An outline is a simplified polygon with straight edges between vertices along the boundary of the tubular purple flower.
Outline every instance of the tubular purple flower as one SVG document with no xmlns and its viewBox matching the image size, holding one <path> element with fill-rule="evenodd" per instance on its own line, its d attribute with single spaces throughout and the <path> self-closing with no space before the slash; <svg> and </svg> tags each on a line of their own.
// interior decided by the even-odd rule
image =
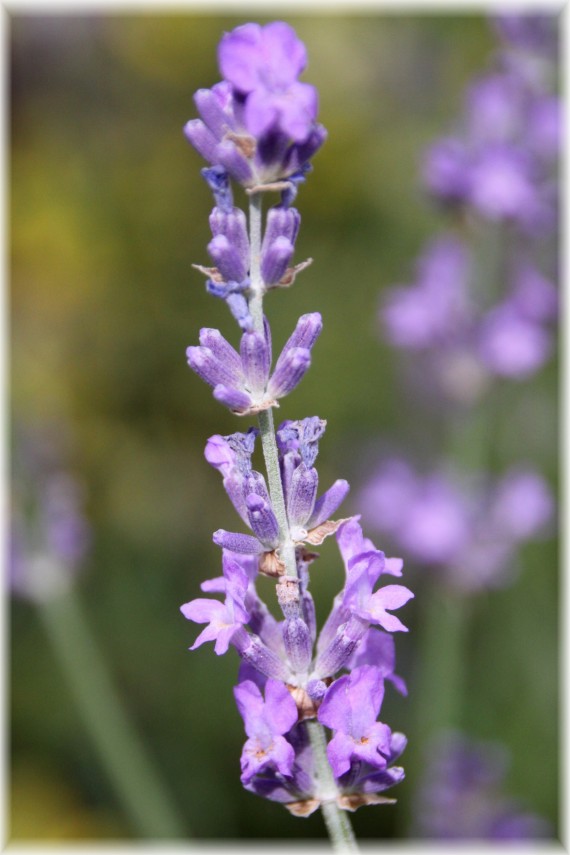
<svg viewBox="0 0 570 855">
<path fill-rule="evenodd" d="M 220 163 L 227 171 L 232 178 L 239 183 L 246 185 L 251 184 L 254 179 L 254 174 L 250 163 L 235 143 L 229 140 L 225 140 L 217 145 L 214 151 L 215 162 Z"/>
<path fill-rule="evenodd" d="M 287 514 L 291 528 L 304 527 L 311 515 L 314 507 L 318 483 L 318 473 L 314 467 L 308 468 L 302 461 L 293 473 L 288 491 Z"/>
<path fill-rule="evenodd" d="M 307 521 L 307 525 L 308 529 L 316 527 L 328 519 L 331 518 L 337 509 L 344 500 L 350 489 L 348 482 L 343 479 L 338 479 L 315 503 L 314 508 L 311 515 Z"/>
<path fill-rule="evenodd" d="M 390 750 L 390 729 L 385 725 L 376 721 L 384 695 L 383 680 L 379 670 L 371 666 L 362 666 L 335 681 L 328 691 L 319 709 L 318 717 L 321 722 L 335 731 L 333 738 L 327 748 L 328 757 L 336 777 L 340 777 L 349 770 L 353 760 L 366 762 L 377 769 L 385 770 Z"/>
<path fill-rule="evenodd" d="M 294 245 L 286 236 L 280 236 L 273 241 L 270 246 L 262 256 L 261 265 L 261 272 L 263 280 L 266 286 L 270 286 L 279 283 L 286 271 L 294 253 Z"/>
<path fill-rule="evenodd" d="M 298 321 L 295 329 L 283 348 L 275 367 L 275 371 L 278 371 L 290 350 L 300 348 L 311 350 L 322 330 L 322 319 L 320 313 L 316 312 L 301 316 Z"/>
<path fill-rule="evenodd" d="M 209 89 L 199 89 L 194 95 L 194 101 L 201 117 L 205 124 L 219 141 L 229 132 L 237 130 L 237 124 L 232 109 L 231 87 L 224 81 Z"/>
<path fill-rule="evenodd" d="M 264 498 L 252 493 L 247 496 L 246 501 L 248 512 L 249 523 L 255 535 L 265 548 L 267 550 L 274 550 L 279 544 L 279 527 L 273 511 L 267 501 Z"/>
<path fill-rule="evenodd" d="M 237 630 L 232 637 L 232 642 L 242 659 L 266 677 L 288 683 L 292 677 L 290 671 L 281 658 L 256 635 L 249 633 L 242 627 Z"/>
<path fill-rule="evenodd" d="M 257 332 L 247 332 L 242 336 L 240 348 L 241 358 L 246 385 L 256 398 L 265 392 L 269 375 L 270 365 L 270 355 L 265 336 Z"/>
<path fill-rule="evenodd" d="M 199 340 L 201 346 L 210 350 L 216 359 L 230 367 L 232 377 L 239 382 L 243 377 L 243 369 L 239 354 L 229 343 L 218 330 L 209 328 L 201 328 L 199 335 Z"/>
<path fill-rule="evenodd" d="M 216 150 L 218 145 L 218 140 L 200 119 L 194 119 L 187 122 L 184 127 L 184 134 L 187 139 L 204 159 L 213 164 L 218 163 Z"/>
<path fill-rule="evenodd" d="M 227 360 L 218 358 L 209 347 L 197 346 L 189 346 L 186 351 L 188 365 L 206 382 L 213 387 L 219 384 L 239 387 L 243 382 L 243 371 Z"/>
<path fill-rule="evenodd" d="M 247 274 L 247 269 L 244 265 L 243 260 L 238 250 L 228 239 L 225 235 L 219 234 L 211 240 L 208 245 L 207 250 L 219 271 L 226 281 L 232 281 L 240 283 L 244 280 Z"/>
<path fill-rule="evenodd" d="M 283 629 L 283 638 L 287 655 L 290 663 L 293 670 L 300 673 L 306 672 L 309 667 L 312 657 L 312 640 L 308 626 L 301 617 L 286 619 Z"/>
<path fill-rule="evenodd" d="M 248 740 L 245 744 L 241 759 L 242 783 L 246 784 L 269 765 L 274 767 L 285 777 L 291 777 L 295 753 L 291 744 L 284 739 L 284 735 L 293 727 L 297 720 L 297 709 L 293 698 L 282 683 L 269 679 L 265 687 L 265 702 L 258 686 L 252 681 L 241 682 L 233 691 L 239 711 L 243 719 Z"/>
<path fill-rule="evenodd" d="M 294 390 L 304 376 L 311 364 L 311 355 L 309 349 L 298 347 L 296 348 L 290 348 L 285 354 L 280 356 L 279 361 L 270 379 L 267 389 L 268 395 L 272 398 L 278 399 L 285 396 Z"/>
<path fill-rule="evenodd" d="M 264 550 L 264 548 L 257 538 L 250 535 L 228 532 L 222 529 L 218 529 L 213 535 L 213 540 L 215 544 L 225 549 L 235 552 L 245 554 L 261 554 Z"/>
</svg>

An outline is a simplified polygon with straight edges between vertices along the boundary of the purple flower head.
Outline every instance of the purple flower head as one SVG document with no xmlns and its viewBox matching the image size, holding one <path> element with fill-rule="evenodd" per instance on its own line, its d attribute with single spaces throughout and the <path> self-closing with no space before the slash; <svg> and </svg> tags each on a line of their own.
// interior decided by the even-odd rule
<svg viewBox="0 0 570 855">
<path fill-rule="evenodd" d="M 467 95 L 468 131 L 470 138 L 476 143 L 493 141 L 504 142 L 515 138 L 521 130 L 525 118 L 524 111 L 526 104 L 524 87 L 520 79 L 515 74 L 501 73 L 494 73 L 482 77 L 470 86 Z"/>
<path fill-rule="evenodd" d="M 506 302 L 495 307 L 484 318 L 479 329 L 479 355 L 486 368 L 494 374 L 517 380 L 523 380 L 531 376 L 544 365 L 551 353 L 552 347 L 551 335 L 542 325 L 524 317 L 517 311 L 516 304 Z"/>
<path fill-rule="evenodd" d="M 274 768 L 285 777 L 291 777 L 295 753 L 293 747 L 284 737 L 297 721 L 298 714 L 296 704 L 287 688 L 281 683 L 271 679 L 266 681 L 264 698 L 258 685 L 250 680 L 240 683 L 233 691 L 239 711 L 243 719 L 248 739 L 245 743 L 241 758 L 241 782 L 246 785 L 257 775 L 268 767 Z"/>
<path fill-rule="evenodd" d="M 453 237 L 447 236 L 430 242 L 418 261 L 416 282 L 410 286 L 397 286 L 390 288 L 382 303 L 381 316 L 391 343 L 397 346 L 416 349 L 438 346 L 457 339 L 465 328 L 469 320 L 471 310 L 467 294 L 467 287 L 470 269 L 470 260 L 465 244 Z"/>
<path fill-rule="evenodd" d="M 298 185 L 310 168 L 309 161 L 326 139 L 326 130 L 316 123 L 318 108 L 318 94 L 316 88 L 297 79 L 306 65 L 306 49 L 290 26 L 282 22 L 274 22 L 264 26 L 253 23 L 243 25 L 224 35 L 219 46 L 219 65 L 225 79 L 210 89 L 200 89 L 194 97 L 200 118 L 187 122 L 184 129 L 185 136 L 201 155 L 212 164 L 211 169 L 219 169 L 248 188 L 280 182 L 283 203 L 287 208 L 295 197 Z M 226 205 L 232 204 L 220 191 L 218 176 L 210 172 L 206 175 L 216 198 Z"/>
<path fill-rule="evenodd" d="M 207 627 L 202 631 L 190 649 L 195 649 L 207 641 L 215 641 L 215 651 L 218 656 L 227 651 L 235 633 L 248 622 L 249 616 L 245 608 L 244 600 L 249 582 L 248 576 L 243 567 L 224 552 L 223 563 L 223 568 L 226 598 L 224 604 L 216 600 L 201 598 L 195 599 L 181 606 L 181 613 L 188 619 L 197 623 L 208 623 Z"/>
<path fill-rule="evenodd" d="M 351 674 L 341 677 L 331 685 L 319 709 L 318 716 L 319 721 L 336 732 L 327 747 L 327 754 L 335 776 L 339 778 L 349 770 L 352 761 L 363 761 L 377 769 L 385 769 L 390 751 L 390 740 L 391 734 L 389 728 L 376 720 L 381 708 L 384 692 L 383 679 L 379 670 L 372 666 L 366 665 L 353 670 Z"/>
<path fill-rule="evenodd" d="M 354 517 L 341 525 L 337 534 L 337 541 L 346 566 L 347 578 L 342 597 L 343 608 L 356 617 L 373 624 L 378 624 L 389 632 L 408 630 L 400 620 L 388 612 L 401 607 L 414 596 L 406 587 L 399 585 L 386 585 L 373 593 L 373 589 L 380 576 L 385 573 L 401 575 L 401 563 L 393 561 L 387 565 L 384 553 L 376 549 L 368 539 L 364 538 L 358 521 Z"/>
<path fill-rule="evenodd" d="M 459 138 L 449 137 L 436 142 L 425 152 L 422 167 L 422 175 L 424 183 L 428 191 L 443 202 L 449 204 L 462 204 L 467 200 L 471 185 L 470 172 L 470 154 L 466 146 Z"/>
<path fill-rule="evenodd" d="M 491 144 L 480 150 L 471 167 L 469 202 L 483 217 L 493 221 L 502 220 L 514 220 L 524 225 L 535 211 L 538 205 L 536 185 L 532 161 L 523 149 L 504 144 Z"/>
<path fill-rule="evenodd" d="M 491 523 L 502 536 L 509 538 L 516 542 L 536 537 L 552 519 L 554 511 L 554 501 L 550 490 L 544 479 L 531 469 L 517 468 L 508 472 L 497 485 L 490 510 Z"/>
<path fill-rule="evenodd" d="M 311 349 L 322 327 L 319 313 L 300 317 L 295 330 L 285 345 L 270 377 L 271 343 L 267 326 L 264 335 L 247 329 L 242 336 L 239 355 L 218 331 L 206 329 L 200 331 L 200 346 L 189 346 L 186 351 L 187 361 L 192 370 L 213 388 L 214 398 L 238 415 L 253 414 L 273 406 L 277 406 L 277 400 L 292 392 L 303 378 L 311 363 Z M 311 328 L 311 335 L 306 329 Z"/>
<path fill-rule="evenodd" d="M 274 22 L 262 27 L 257 24 L 248 24 L 238 27 L 223 37 L 219 47 L 219 62 L 221 72 L 237 92 L 245 97 L 244 116 L 246 129 L 256 138 L 271 130 L 282 132 L 296 142 L 304 142 L 313 128 L 318 108 L 318 96 L 315 88 L 307 84 L 299 83 L 297 79 L 306 66 L 306 49 L 290 26 L 282 22 Z"/>
</svg>

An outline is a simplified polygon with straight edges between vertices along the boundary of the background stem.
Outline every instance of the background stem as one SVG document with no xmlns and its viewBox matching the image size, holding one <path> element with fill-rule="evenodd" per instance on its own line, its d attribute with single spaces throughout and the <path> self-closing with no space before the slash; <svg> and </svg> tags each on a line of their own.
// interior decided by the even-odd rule
<svg viewBox="0 0 570 855">
<path fill-rule="evenodd" d="M 84 725 L 129 819 L 141 838 L 188 838 L 188 831 L 174 809 L 159 777 L 150 760 L 144 743 L 136 731 L 123 706 L 74 592 L 71 590 L 65 594 L 38 602 L 38 610 L 58 662 L 81 714 Z"/>
</svg>

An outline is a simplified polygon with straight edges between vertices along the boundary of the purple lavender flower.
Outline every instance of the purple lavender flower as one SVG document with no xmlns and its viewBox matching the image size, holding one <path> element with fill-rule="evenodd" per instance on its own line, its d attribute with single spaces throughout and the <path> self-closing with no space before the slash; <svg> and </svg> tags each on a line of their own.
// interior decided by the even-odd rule
<svg viewBox="0 0 570 855">
<path fill-rule="evenodd" d="M 244 599 L 249 582 L 248 578 L 242 567 L 225 553 L 223 565 L 226 598 L 223 604 L 216 600 L 201 598 L 190 601 L 181 607 L 182 614 L 189 620 L 199 623 L 208 623 L 207 627 L 202 631 L 190 649 L 195 649 L 208 641 L 215 640 L 215 651 L 218 656 L 226 652 L 236 631 L 247 623 L 249 619 L 249 615 L 245 609 Z"/>
<path fill-rule="evenodd" d="M 329 811 L 385 802 L 382 792 L 402 779 L 404 770 L 392 765 L 404 748 L 405 738 L 377 721 L 385 677 L 405 694 L 405 682 L 395 674 L 395 652 L 388 632 L 407 629 L 389 612 L 402 606 L 413 594 L 401 585 L 388 585 L 373 591 L 380 574 L 402 575 L 402 560 L 385 557 L 363 534 L 356 521 L 330 519 L 349 491 L 348 483 L 340 478 L 319 496 L 319 477 L 315 464 L 326 423 L 317 416 L 282 423 L 275 436 L 270 408 L 297 386 L 310 365 L 311 351 L 323 327 L 320 313 L 303 314 L 272 368 L 272 343 L 269 325 L 263 314 L 263 297 L 274 287 L 288 287 L 311 260 L 291 266 L 301 218 L 292 202 L 326 133 L 316 122 L 318 99 L 316 89 L 298 79 L 306 64 L 305 48 L 289 25 L 277 22 L 268 25 L 246 24 L 225 35 L 218 50 L 223 82 L 196 92 L 195 103 L 201 118 L 187 123 L 184 134 L 211 165 L 202 172 L 215 198 L 208 252 L 215 267 L 195 266 L 206 275 L 207 292 L 226 301 L 242 331 L 239 352 L 215 329 L 202 328 L 198 345 L 187 348 L 189 366 L 214 389 L 214 397 L 238 415 L 258 414 L 260 430 L 212 436 L 205 447 L 206 460 L 220 473 L 229 499 L 251 534 L 218 529 L 212 538 L 223 550 L 223 575 L 202 582 L 203 592 L 223 595 L 224 601 L 199 597 L 181 607 L 185 618 L 206 625 L 190 649 L 214 640 L 217 655 L 233 647 L 241 658 L 240 681 L 234 693 L 248 736 L 241 758 L 242 784 L 254 793 L 284 804 L 294 815 L 307 816 L 326 801 Z M 347 572 L 347 581 L 319 635 L 315 607 L 309 588 L 311 564 L 320 556 L 311 549 L 336 532 Z M 259 573 L 274 579 L 283 621 L 274 618 L 255 588 Z M 251 198 L 249 234 L 245 217 L 234 205 L 230 178 L 242 184 Z M 325 779 L 326 760 L 318 709 L 337 731 L 328 748 L 334 762 Z M 269 209 L 263 230 L 260 192 L 280 191 L 280 203 Z M 260 436 L 269 480 L 252 467 L 256 436 Z M 351 680 L 362 703 L 358 722 L 343 688 Z M 353 656 L 354 674 L 341 677 Z M 435 260 L 432 281 L 440 281 Z M 387 632 L 369 629 L 380 624 Z"/>
<path fill-rule="evenodd" d="M 354 669 L 351 673 L 336 680 L 328 691 L 319 709 L 318 717 L 321 722 L 334 731 L 333 739 L 329 742 L 327 750 L 328 757 L 336 777 L 340 777 L 350 769 L 351 762 L 362 761 L 380 770 L 386 769 L 390 748 L 390 729 L 385 725 L 377 721 L 384 694 L 383 679 L 379 670 L 368 664 Z"/>
<path fill-rule="evenodd" d="M 482 362 L 488 370 L 497 375 L 519 380 L 523 380 L 534 374 L 548 359 L 552 350 L 551 335 L 540 323 L 522 317 L 512 303 L 506 302 L 497 306 L 484 317 L 479 330 L 478 351 Z"/>
<path fill-rule="evenodd" d="M 284 737 L 297 721 L 297 708 L 292 696 L 283 684 L 273 680 L 267 680 L 265 688 L 265 701 L 256 682 L 246 680 L 235 687 L 234 694 L 239 711 L 244 721 L 246 733 L 248 737 L 241 756 L 242 784 L 249 784 L 252 778 L 270 766 L 286 777 L 291 777 L 295 754 L 293 747 Z"/>
<path fill-rule="evenodd" d="M 290 26 L 282 22 L 274 22 L 263 27 L 256 24 L 246 24 L 225 35 L 219 46 L 220 71 L 238 93 L 245 96 L 244 121 L 247 130 L 256 138 L 271 130 L 281 132 L 296 142 L 304 142 L 313 128 L 318 108 L 318 97 L 316 89 L 308 84 L 300 83 L 297 79 L 306 66 L 307 59 L 305 47 Z"/>
<path fill-rule="evenodd" d="M 214 397 L 238 415 L 252 414 L 276 405 L 277 401 L 295 389 L 310 366 L 311 360 L 311 348 L 320 332 L 322 324 L 319 312 L 301 316 L 294 332 L 284 347 L 270 377 L 270 364 L 271 352 L 268 337 L 252 330 L 242 333 L 240 355 L 217 330 L 201 329 L 200 334 L 200 345 L 188 347 L 186 353 L 189 366 L 214 389 Z M 295 346 L 305 328 L 311 328 L 312 333 L 305 347 Z"/>
<path fill-rule="evenodd" d="M 503 791 L 508 759 L 505 749 L 500 744 L 474 741 L 458 733 L 442 733 L 431 747 L 424 777 L 418 796 L 415 814 L 415 836 L 443 840 L 528 840 L 551 837 L 552 830 L 547 822 L 537 815 L 525 812 L 518 802 L 506 796 Z"/>
<path fill-rule="evenodd" d="M 210 90 L 199 90 L 194 97 L 201 118 L 189 121 L 184 128 L 186 137 L 202 156 L 212 164 L 223 169 L 236 181 L 249 188 L 283 182 L 284 200 L 288 205 L 296 193 L 296 184 L 305 177 L 310 160 L 326 139 L 326 130 L 316 122 L 319 95 L 314 87 L 297 79 L 306 66 L 306 49 L 290 26 L 282 22 L 273 22 L 263 27 L 257 24 L 245 24 L 224 35 L 219 48 L 219 66 L 224 79 Z"/>
</svg>

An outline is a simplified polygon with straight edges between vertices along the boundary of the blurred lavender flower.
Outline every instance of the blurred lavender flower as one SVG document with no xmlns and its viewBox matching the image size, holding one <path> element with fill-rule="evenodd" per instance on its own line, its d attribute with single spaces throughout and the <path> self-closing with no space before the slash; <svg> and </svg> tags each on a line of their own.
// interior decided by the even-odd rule
<svg viewBox="0 0 570 855">
<path fill-rule="evenodd" d="M 422 174 L 425 187 L 455 218 L 460 231 L 471 230 L 473 246 L 451 234 L 430 243 L 423 253 L 415 281 L 409 286 L 392 286 L 383 297 L 380 318 L 388 340 L 396 347 L 425 353 L 424 365 L 440 394 L 462 404 L 475 404 L 494 377 L 523 381 L 537 372 L 553 355 L 553 328 L 557 318 L 556 298 L 558 215 L 557 184 L 558 157 L 561 145 L 561 104 L 554 91 L 556 67 L 556 17 L 547 15 L 498 16 L 495 27 L 503 40 L 492 69 L 468 86 L 462 118 L 455 133 L 432 143 L 423 156 Z M 495 260 L 497 270 L 481 272 L 479 259 L 492 254 L 491 228 L 501 228 L 500 258 Z M 432 278 L 428 271 L 434 256 L 443 258 L 439 276 Z M 536 287 L 521 287 L 521 281 L 547 283 Z M 487 246 L 481 245 L 481 235 L 487 234 Z"/>
<path fill-rule="evenodd" d="M 541 816 L 526 812 L 520 803 L 504 794 L 504 785 L 508 762 L 507 753 L 500 744 L 473 741 L 458 733 L 442 733 L 434 743 L 430 751 L 414 814 L 415 820 L 414 834 L 418 837 L 443 840 L 464 840 L 509 841 L 551 838 L 554 831 Z"/>
<path fill-rule="evenodd" d="M 363 490 L 361 499 L 367 521 L 371 528 L 389 539 L 394 546 L 410 555 L 418 564 L 435 569 L 448 584 L 467 593 L 486 588 L 502 587 L 512 581 L 513 565 L 518 550 L 526 542 L 546 535 L 554 513 L 554 501 L 546 482 L 538 473 L 527 467 L 514 467 L 493 483 L 485 483 L 481 478 L 466 480 L 439 470 L 428 475 L 418 475 L 406 461 L 394 458 L 383 462 Z"/>
<path fill-rule="evenodd" d="M 82 485 L 67 468 L 65 430 L 59 429 L 46 428 L 17 429 L 12 490 L 11 525 L 8 570 L 8 582 L 15 595 L 31 599 L 55 596 L 64 591 L 74 579 L 87 552 L 90 540 L 90 530 L 83 508 L 85 499 Z"/>
</svg>

